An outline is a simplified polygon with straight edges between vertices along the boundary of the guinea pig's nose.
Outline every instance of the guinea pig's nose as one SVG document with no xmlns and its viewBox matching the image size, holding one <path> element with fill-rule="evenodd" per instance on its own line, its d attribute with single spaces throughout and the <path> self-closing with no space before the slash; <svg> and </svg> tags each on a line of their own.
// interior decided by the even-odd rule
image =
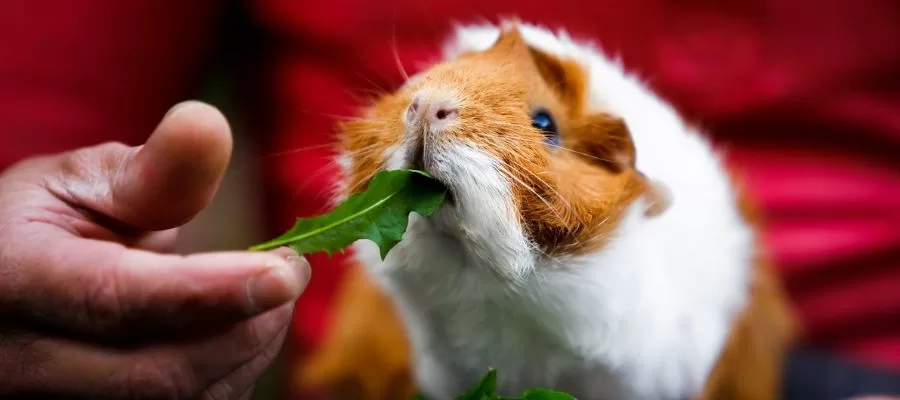
<svg viewBox="0 0 900 400">
<path fill-rule="evenodd" d="M 457 104 L 455 100 L 449 99 L 435 98 L 427 96 L 417 95 L 410 104 L 407 110 L 407 123 L 414 123 L 422 118 L 428 124 L 431 129 L 442 129 L 446 127 L 456 120 L 459 114 Z"/>
</svg>

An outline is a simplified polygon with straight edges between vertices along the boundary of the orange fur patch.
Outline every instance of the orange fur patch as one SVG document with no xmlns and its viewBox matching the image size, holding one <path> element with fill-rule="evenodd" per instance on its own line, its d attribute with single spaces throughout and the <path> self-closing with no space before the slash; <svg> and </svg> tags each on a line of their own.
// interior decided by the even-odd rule
<svg viewBox="0 0 900 400">
<path fill-rule="evenodd" d="M 798 337 L 800 330 L 792 309 L 760 241 L 757 236 L 757 250 L 753 264 L 748 304 L 733 325 L 728 342 L 710 376 L 699 400 L 775 400 L 781 398 L 783 362 L 787 349 Z M 755 206 L 746 195 L 741 195 L 738 205 L 746 221 L 758 232 L 763 224 L 761 216 Z M 735 188 L 740 187 L 738 179 L 734 176 Z"/>
<path fill-rule="evenodd" d="M 359 264 L 351 264 L 338 293 L 333 320 L 322 345 L 312 354 L 302 359 L 298 366 L 294 381 L 299 388 L 309 390 L 327 390 L 335 398 L 341 400 L 388 400 L 407 399 L 415 394 L 415 384 L 411 374 L 410 350 L 405 331 L 391 301 L 371 280 L 364 269 Z"/>
</svg>

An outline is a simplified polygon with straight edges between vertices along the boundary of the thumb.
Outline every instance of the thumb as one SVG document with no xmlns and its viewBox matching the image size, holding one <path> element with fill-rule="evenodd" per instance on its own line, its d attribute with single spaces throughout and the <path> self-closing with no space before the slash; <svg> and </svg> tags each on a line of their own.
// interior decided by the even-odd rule
<svg viewBox="0 0 900 400">
<path fill-rule="evenodd" d="M 231 156 L 232 140 L 229 126 L 225 118 L 216 108 L 202 102 L 190 101 L 176 105 L 168 112 L 144 145 L 131 148 L 121 144 L 107 144 L 79 150 L 68 155 L 63 162 L 63 174 L 59 183 L 64 190 L 54 191 L 76 204 L 138 231 L 161 230 L 181 226 L 205 207 L 215 195 Z"/>
<path fill-rule="evenodd" d="M 230 128 L 224 116 L 215 107 L 194 101 L 178 104 L 166 115 L 146 143 L 135 152 L 125 162 L 123 170 L 112 176 L 110 207 L 111 216 L 132 226 L 146 230 L 155 230 L 171 228 L 183 224 L 208 205 L 218 188 L 231 157 L 232 143 Z"/>
</svg>

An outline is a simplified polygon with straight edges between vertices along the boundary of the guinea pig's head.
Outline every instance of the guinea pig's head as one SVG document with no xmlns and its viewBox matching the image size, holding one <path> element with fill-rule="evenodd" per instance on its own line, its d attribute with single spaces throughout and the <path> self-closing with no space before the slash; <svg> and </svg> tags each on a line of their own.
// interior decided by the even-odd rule
<svg viewBox="0 0 900 400">
<path fill-rule="evenodd" d="M 543 52 L 528 45 L 515 25 L 505 26 L 496 42 L 486 51 L 470 52 L 435 65 L 408 80 L 398 91 L 381 97 L 365 110 L 360 118 L 341 124 L 340 147 L 348 193 L 362 188 L 378 170 L 409 168 L 425 170 L 447 186 L 451 195 L 443 208 L 427 222 L 457 238 L 470 253 L 503 277 L 515 279 L 525 277 L 543 258 L 556 259 L 600 250 L 628 206 L 646 188 L 641 175 L 635 169 L 635 150 L 625 121 L 603 111 L 588 108 L 588 72 L 579 62 Z"/>
</svg>

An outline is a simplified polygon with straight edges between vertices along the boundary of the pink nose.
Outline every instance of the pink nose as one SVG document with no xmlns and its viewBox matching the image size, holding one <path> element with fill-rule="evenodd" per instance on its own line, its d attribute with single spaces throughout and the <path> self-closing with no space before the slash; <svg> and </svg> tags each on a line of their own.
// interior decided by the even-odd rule
<svg viewBox="0 0 900 400">
<path fill-rule="evenodd" d="M 413 100 L 409 106 L 406 113 L 407 123 L 411 124 L 421 120 L 427 123 L 431 129 L 442 129 L 453 123 L 457 118 L 459 114 L 456 101 L 449 99 L 439 99 L 418 95 Z"/>
</svg>

